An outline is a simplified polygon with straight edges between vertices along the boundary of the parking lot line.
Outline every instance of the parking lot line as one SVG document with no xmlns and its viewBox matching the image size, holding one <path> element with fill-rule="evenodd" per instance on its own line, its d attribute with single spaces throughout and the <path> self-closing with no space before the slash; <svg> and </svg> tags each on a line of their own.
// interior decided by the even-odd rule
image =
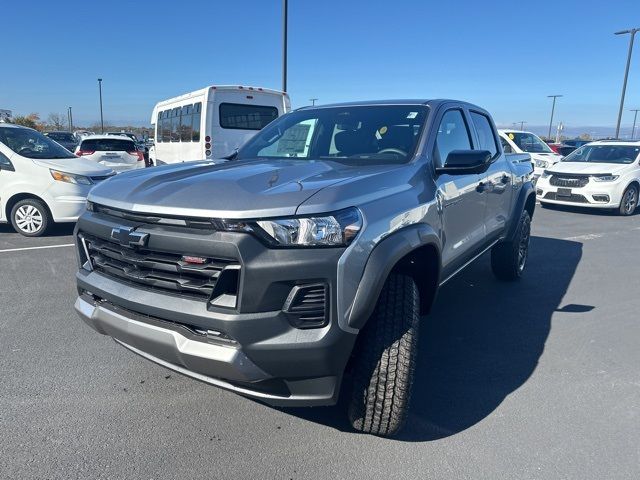
<svg viewBox="0 0 640 480">
<path fill-rule="evenodd" d="M 0 250 L 0 253 L 16 252 L 20 251 L 35 250 L 53 248 L 71 247 L 75 245 L 72 242 L 71 244 L 51 245 L 44 246 L 26 247 L 21 248 L 3 249 Z"/>
</svg>

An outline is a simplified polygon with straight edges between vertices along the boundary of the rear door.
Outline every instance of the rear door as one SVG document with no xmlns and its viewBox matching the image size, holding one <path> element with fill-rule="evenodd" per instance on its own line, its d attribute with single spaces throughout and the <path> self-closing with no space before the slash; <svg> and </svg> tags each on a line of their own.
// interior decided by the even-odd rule
<svg viewBox="0 0 640 480">
<path fill-rule="evenodd" d="M 443 277 L 447 277 L 472 258 L 482 245 L 485 238 L 484 220 L 485 210 L 485 196 L 478 188 L 482 177 L 476 174 L 460 175 L 441 174 L 436 177 L 436 199 L 441 216 L 443 233 L 442 232 L 443 249 L 442 253 Z M 469 150 L 475 147 L 465 110 L 460 106 L 451 105 L 446 107 L 436 120 L 438 129 L 433 151 L 434 167 L 443 166 L 448 154 L 454 150 Z"/>
<path fill-rule="evenodd" d="M 498 144 L 498 136 L 492 121 L 484 112 L 470 110 L 470 116 L 476 137 L 475 149 L 491 151 L 492 161 L 487 171 L 483 176 L 481 189 L 485 192 L 485 224 L 487 240 L 491 241 L 500 236 L 504 229 L 510 214 L 510 209 L 513 192 L 513 175 L 509 163 L 504 154 L 501 154 Z"/>
<path fill-rule="evenodd" d="M 211 124 L 206 129 L 212 139 L 212 158 L 218 158 L 229 155 L 239 148 L 257 133 L 261 129 L 284 113 L 284 95 L 245 89 L 239 90 L 225 90 L 218 90 L 213 96 L 213 101 L 209 103 Z"/>
</svg>

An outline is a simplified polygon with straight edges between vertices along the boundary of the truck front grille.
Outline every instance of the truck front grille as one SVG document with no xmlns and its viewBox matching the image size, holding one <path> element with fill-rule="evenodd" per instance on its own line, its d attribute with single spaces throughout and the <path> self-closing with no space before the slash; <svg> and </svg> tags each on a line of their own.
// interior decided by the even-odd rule
<svg viewBox="0 0 640 480">
<path fill-rule="evenodd" d="M 154 289 L 184 294 L 204 299 L 210 299 L 222 271 L 229 268 L 235 269 L 239 268 L 237 264 L 229 260 L 197 257 L 202 263 L 187 262 L 181 253 L 164 252 L 149 250 L 143 247 L 130 247 L 82 233 L 78 235 L 86 248 L 86 254 L 93 270 L 115 279 L 136 284 L 149 289 Z"/>
</svg>

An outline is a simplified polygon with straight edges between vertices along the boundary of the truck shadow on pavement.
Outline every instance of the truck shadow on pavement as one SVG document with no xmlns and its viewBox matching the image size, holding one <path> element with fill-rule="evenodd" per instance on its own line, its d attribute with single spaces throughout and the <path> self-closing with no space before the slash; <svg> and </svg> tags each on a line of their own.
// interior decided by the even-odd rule
<svg viewBox="0 0 640 480">
<path fill-rule="evenodd" d="M 441 288 L 431 314 L 423 318 L 420 334 L 420 349 L 416 370 L 411 408 L 405 427 L 395 439 L 401 441 L 430 441 L 456 434 L 476 424 L 492 413 L 506 397 L 524 384 L 536 368 L 550 330 L 552 314 L 558 310 L 582 256 L 582 243 L 532 236 L 528 268 L 523 279 L 513 283 L 497 281 L 490 271 L 490 258 L 487 254 Z M 343 392 L 339 405 L 331 408 L 305 409 L 285 409 L 289 413 L 345 431 L 352 431 L 346 420 L 347 396 Z M 594 307 L 571 305 L 577 312 L 590 310 Z"/>
</svg>

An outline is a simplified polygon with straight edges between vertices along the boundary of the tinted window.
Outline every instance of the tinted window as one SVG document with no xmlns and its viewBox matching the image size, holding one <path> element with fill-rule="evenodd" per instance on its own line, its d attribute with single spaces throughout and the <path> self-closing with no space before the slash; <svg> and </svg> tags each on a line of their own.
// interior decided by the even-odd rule
<svg viewBox="0 0 640 480">
<path fill-rule="evenodd" d="M 7 157 L 2 153 L 0 151 L 0 167 L 5 167 L 5 169 L 10 170 L 14 170 L 13 166 L 8 157 Z"/>
<path fill-rule="evenodd" d="M 167 110 L 163 112 L 162 129 L 162 142 L 169 142 L 171 139 L 171 117 L 170 119 L 171 110 Z"/>
<path fill-rule="evenodd" d="M 268 157 L 273 158 L 322 159 L 356 164 L 377 163 L 403 163 L 411 159 L 416 149 L 417 142 L 428 114 L 428 108 L 422 105 L 374 105 L 366 106 L 337 107 L 299 110 L 280 117 L 256 134 L 238 153 L 237 159 Z"/>
<path fill-rule="evenodd" d="M 493 129 L 489 120 L 485 115 L 471 111 L 471 119 L 477 132 L 479 143 L 477 147 L 478 150 L 486 150 L 491 152 L 492 157 L 495 156 L 498 150 Z"/>
<path fill-rule="evenodd" d="M 456 150 L 467 150 L 471 149 L 471 143 L 469 137 L 468 129 L 461 110 L 450 110 L 445 113 L 439 125 L 434 153 L 434 157 L 437 164 L 442 166 L 450 152 Z"/>
<path fill-rule="evenodd" d="M 201 117 L 201 105 L 202 107 L 201 101 L 193 105 L 192 124 L 192 132 L 191 139 L 196 142 L 200 141 Z"/>
<path fill-rule="evenodd" d="M 52 132 L 45 134 L 45 135 L 54 140 L 57 141 L 76 142 L 75 137 L 72 133 L 58 132 Z"/>
<path fill-rule="evenodd" d="M 0 141 L 14 152 L 24 157 L 35 159 L 52 159 L 77 158 L 63 147 L 54 141 L 34 130 L 26 128 L 0 128 Z"/>
<path fill-rule="evenodd" d="M 136 150 L 134 142 L 129 140 L 111 139 L 87 139 L 82 141 L 80 149 L 84 151 L 134 151 Z"/>
<path fill-rule="evenodd" d="M 175 108 L 171 110 L 171 128 L 170 137 L 172 142 L 179 142 L 180 140 L 179 127 L 180 129 L 180 118 L 181 108 Z"/>
<path fill-rule="evenodd" d="M 511 146 L 504 138 L 500 137 L 500 139 L 504 153 L 506 154 L 509 153 L 513 153 L 513 150 Z"/>
<path fill-rule="evenodd" d="M 276 118 L 278 117 L 278 111 L 275 107 L 252 105 L 240 104 L 222 103 L 219 108 L 220 124 L 221 128 L 233 129 L 260 130 Z"/>
<path fill-rule="evenodd" d="M 162 142 L 162 118 L 163 112 L 158 112 L 157 116 L 155 137 L 157 142 Z"/>
<path fill-rule="evenodd" d="M 192 134 L 192 117 L 193 105 L 186 105 L 181 108 L 180 127 L 180 140 L 183 142 L 190 142 Z"/>
</svg>

